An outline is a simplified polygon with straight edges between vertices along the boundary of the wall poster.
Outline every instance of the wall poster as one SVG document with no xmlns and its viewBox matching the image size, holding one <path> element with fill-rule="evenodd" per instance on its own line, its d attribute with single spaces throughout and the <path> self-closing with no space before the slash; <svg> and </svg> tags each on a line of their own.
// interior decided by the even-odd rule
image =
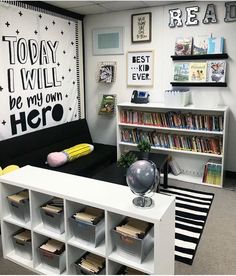
<svg viewBox="0 0 236 276">
<path fill-rule="evenodd" d="M 0 61 L 0 140 L 5 139 L 19 135 L 71 121 L 79 119 L 81 116 L 80 107 L 78 51 L 78 21 L 74 19 L 70 19 L 48 14 L 42 10 L 33 8 L 25 4 L 12 4 L 0 3 Z"/>
<path fill-rule="evenodd" d="M 154 55 L 154 51 L 150 50 L 146 50 L 144 51 L 131 51 L 127 53 L 127 85 L 130 86 L 152 86 L 153 84 L 153 69 Z"/>
</svg>

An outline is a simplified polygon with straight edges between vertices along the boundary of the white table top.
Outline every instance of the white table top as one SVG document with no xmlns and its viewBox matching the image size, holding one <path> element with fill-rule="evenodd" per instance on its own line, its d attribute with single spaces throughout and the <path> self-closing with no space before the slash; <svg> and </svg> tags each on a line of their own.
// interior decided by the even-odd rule
<svg viewBox="0 0 236 276">
<path fill-rule="evenodd" d="M 17 186 L 34 191 L 60 197 L 72 201 L 93 206 L 109 211 L 129 216 L 136 217 L 151 222 L 160 221 L 162 217 L 174 200 L 174 197 L 155 193 L 152 197 L 155 203 L 154 208 L 144 209 L 138 208 L 133 205 L 132 201 L 135 196 L 128 187 L 106 182 L 59 172 L 30 166 L 26 166 L 0 177 L 0 182 Z"/>
</svg>

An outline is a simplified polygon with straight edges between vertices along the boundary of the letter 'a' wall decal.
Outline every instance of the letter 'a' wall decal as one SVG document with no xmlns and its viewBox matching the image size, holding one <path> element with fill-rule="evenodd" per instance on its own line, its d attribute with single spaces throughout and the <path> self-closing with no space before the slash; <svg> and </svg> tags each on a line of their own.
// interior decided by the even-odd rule
<svg viewBox="0 0 236 276">
<path fill-rule="evenodd" d="M 217 23 L 216 12 L 215 13 L 215 8 L 214 4 L 208 4 L 207 7 L 204 18 L 202 22 L 205 24 L 213 23 Z"/>
</svg>

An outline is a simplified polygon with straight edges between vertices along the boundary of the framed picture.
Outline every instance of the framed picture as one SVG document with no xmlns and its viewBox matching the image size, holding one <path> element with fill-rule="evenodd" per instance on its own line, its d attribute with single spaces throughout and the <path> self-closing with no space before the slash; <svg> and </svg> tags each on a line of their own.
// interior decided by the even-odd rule
<svg viewBox="0 0 236 276">
<path fill-rule="evenodd" d="M 134 14 L 132 15 L 131 20 L 131 32 L 132 42 L 134 43 L 147 42 L 151 42 L 151 21 L 152 23 L 151 16 L 151 12 L 147 12 L 149 13 Z"/>
<path fill-rule="evenodd" d="M 111 83 L 115 82 L 116 80 L 117 63 L 115 62 L 105 61 L 103 62 L 99 62 L 98 65 L 97 82 L 102 83 L 110 84 Z"/>
<path fill-rule="evenodd" d="M 145 50 L 143 51 L 131 51 L 127 53 L 127 85 L 130 86 L 152 86 L 153 84 L 153 72 L 154 64 L 153 66 L 154 60 L 154 51 L 152 50 Z"/>
<path fill-rule="evenodd" d="M 123 54 L 123 27 L 113 27 L 111 28 L 94 29 L 93 31 L 93 55 L 116 55 Z"/>
</svg>

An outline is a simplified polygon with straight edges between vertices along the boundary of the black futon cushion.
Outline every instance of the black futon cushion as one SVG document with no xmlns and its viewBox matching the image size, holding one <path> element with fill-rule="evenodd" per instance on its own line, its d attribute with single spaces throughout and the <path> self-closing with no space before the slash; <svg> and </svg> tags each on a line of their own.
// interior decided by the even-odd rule
<svg viewBox="0 0 236 276">
<path fill-rule="evenodd" d="M 3 167 L 13 164 L 20 166 L 30 165 L 42 168 L 50 169 L 62 172 L 84 176 L 90 176 L 101 167 L 104 167 L 105 165 L 116 161 L 116 146 L 93 143 L 86 120 L 82 119 L 80 120 L 71 122 L 57 126 L 41 130 L 13 138 L 2 141 L 0 141 L 0 166 Z M 82 157 L 72 162 L 69 162 L 62 166 L 57 168 L 53 168 L 46 164 L 47 156 L 50 153 L 56 151 L 61 151 L 80 143 L 88 143 L 94 145 L 94 151 L 88 155 Z"/>
</svg>

